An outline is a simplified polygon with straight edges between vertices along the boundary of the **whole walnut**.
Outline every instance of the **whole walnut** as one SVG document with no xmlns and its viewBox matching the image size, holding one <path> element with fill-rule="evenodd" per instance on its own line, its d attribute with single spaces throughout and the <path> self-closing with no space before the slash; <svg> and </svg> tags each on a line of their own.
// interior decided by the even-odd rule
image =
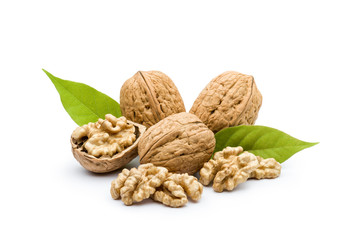
<svg viewBox="0 0 360 240">
<path fill-rule="evenodd" d="M 152 163 L 157 166 L 166 167 L 170 172 L 194 174 L 210 159 L 215 147 L 215 140 L 213 132 L 196 116 L 189 113 L 184 112 L 182 113 L 174 114 L 162 120 L 148 129 L 139 141 L 138 150 L 140 161 L 141 164 L 148 163 Z"/>
<path fill-rule="evenodd" d="M 215 133 L 225 128 L 240 125 L 253 125 L 256 119 L 262 103 L 262 96 L 257 88 L 253 76 L 243 74 L 233 71 L 227 71 L 213 79 L 202 91 L 194 103 L 190 111 L 192 113 L 196 115 Z"/>
<path fill-rule="evenodd" d="M 169 77 L 160 71 L 138 71 L 135 75 L 126 81 L 123 85 L 120 92 L 120 107 L 124 116 L 128 119 L 148 127 L 153 125 L 166 117 L 178 112 L 185 112 L 185 107 L 182 99 L 175 85 Z"/>
</svg>

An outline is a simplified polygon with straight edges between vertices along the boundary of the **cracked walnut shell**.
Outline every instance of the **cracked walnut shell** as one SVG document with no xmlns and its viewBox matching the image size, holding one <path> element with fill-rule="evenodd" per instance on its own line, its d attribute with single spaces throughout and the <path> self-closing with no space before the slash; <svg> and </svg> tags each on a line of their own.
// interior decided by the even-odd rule
<svg viewBox="0 0 360 240">
<path fill-rule="evenodd" d="M 183 113 L 174 114 L 162 120 L 148 129 L 140 140 L 138 151 L 141 164 L 148 163 L 152 163 L 157 166 L 166 167 L 170 172 L 194 174 L 211 158 L 215 145 L 215 140 L 213 132 L 203 123 L 202 123 L 198 117 L 192 114 L 183 112 Z"/>
<path fill-rule="evenodd" d="M 217 192 L 221 192 L 225 189 L 231 191 L 239 184 L 244 182 L 250 178 L 262 179 L 267 178 L 275 178 L 280 175 L 281 165 L 273 158 L 264 159 L 249 152 L 243 152 L 243 147 L 227 147 L 219 152 L 215 152 L 214 158 L 207 162 L 200 171 L 200 182 L 205 185 L 208 185 L 213 180 L 213 189 Z"/>
<path fill-rule="evenodd" d="M 165 74 L 159 71 L 138 71 L 135 75 L 126 81 L 123 85 L 120 92 L 120 107 L 124 116 L 130 120 L 148 127 L 153 125 L 166 117 L 178 112 L 185 112 L 185 107 L 181 96 L 172 80 Z"/>
<path fill-rule="evenodd" d="M 120 168 L 125 165 L 137 156 L 137 146 L 141 135 L 145 132 L 146 128 L 139 124 L 129 121 L 124 117 L 117 118 L 110 114 L 106 114 L 105 119 L 100 119 L 95 123 L 89 123 L 75 129 L 71 136 L 71 142 L 73 155 L 84 168 L 90 171 L 100 173 L 109 172 Z"/>
<path fill-rule="evenodd" d="M 253 125 L 257 117 L 259 109 L 262 103 L 262 96 L 256 85 L 253 76 L 243 74 L 233 71 L 227 71 L 213 79 L 202 91 L 194 103 L 190 111 L 192 113 L 196 115 L 215 133 L 225 128 L 240 125 Z"/>
</svg>

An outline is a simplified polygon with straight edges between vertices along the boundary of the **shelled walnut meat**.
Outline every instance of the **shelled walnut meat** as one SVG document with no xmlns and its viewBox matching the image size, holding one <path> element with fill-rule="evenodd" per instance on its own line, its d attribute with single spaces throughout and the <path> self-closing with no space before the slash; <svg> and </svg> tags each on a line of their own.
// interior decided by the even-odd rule
<svg viewBox="0 0 360 240">
<path fill-rule="evenodd" d="M 120 107 L 124 116 L 128 119 L 148 127 L 153 125 L 166 117 L 179 112 L 185 112 L 185 107 L 181 96 L 172 80 L 165 74 L 159 71 L 138 71 L 135 75 L 126 81 L 123 85 L 120 92 Z"/>
<path fill-rule="evenodd" d="M 140 202 L 150 197 L 155 200 L 171 207 L 180 207 L 185 205 L 188 201 L 187 195 L 188 196 L 195 201 L 200 200 L 203 188 L 202 184 L 198 182 L 197 178 L 190 176 L 187 174 L 177 174 L 169 173 L 167 169 L 163 167 L 157 167 L 150 163 L 141 165 L 137 168 L 127 169 L 123 169 L 116 179 L 112 181 L 110 191 L 111 195 L 113 199 L 121 199 L 125 205 L 131 205 L 135 202 Z"/>
<path fill-rule="evenodd" d="M 157 166 L 166 167 L 170 172 L 194 174 L 209 160 L 213 152 L 215 145 L 215 140 L 213 132 L 193 114 L 184 112 L 172 115 L 162 120 L 148 129 L 140 140 L 138 150 L 141 164 L 148 163 L 152 163 Z"/>
<path fill-rule="evenodd" d="M 239 146 L 240 147 L 227 147 L 221 151 L 215 153 L 214 158 L 204 164 L 203 168 L 200 171 L 200 182 L 205 185 L 209 185 L 212 180 L 213 182 L 213 189 L 217 192 L 221 192 L 224 190 L 233 190 L 237 185 L 246 181 L 250 178 L 262 179 L 269 178 L 275 178 L 279 176 L 281 171 L 281 165 L 273 158 L 264 159 L 261 157 L 248 152 L 243 152 L 243 148 Z"/>
<path fill-rule="evenodd" d="M 100 173 L 113 171 L 125 165 L 137 156 L 137 147 L 140 137 L 145 131 L 145 127 L 139 124 L 129 121 L 124 117 L 117 118 L 110 114 L 106 114 L 105 119 L 100 119 L 95 123 L 89 123 L 75 129 L 71 136 L 72 151 L 74 156 L 84 168 L 90 171 Z"/>
<path fill-rule="evenodd" d="M 253 77 L 251 76 L 232 71 L 228 71 L 214 78 L 202 91 L 194 103 L 190 111 L 192 113 L 196 115 L 215 133 L 225 128 L 240 125 L 253 125 L 256 119 L 262 103 L 262 96 L 256 85 Z"/>
</svg>

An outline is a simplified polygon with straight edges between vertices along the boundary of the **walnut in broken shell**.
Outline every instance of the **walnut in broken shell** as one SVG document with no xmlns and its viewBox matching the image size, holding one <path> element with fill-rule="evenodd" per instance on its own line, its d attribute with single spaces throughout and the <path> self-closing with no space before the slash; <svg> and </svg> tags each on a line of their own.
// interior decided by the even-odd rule
<svg viewBox="0 0 360 240">
<path fill-rule="evenodd" d="M 110 114 L 106 114 L 105 119 L 106 120 L 100 119 L 95 123 L 90 123 L 75 129 L 71 136 L 72 151 L 75 158 L 84 168 L 90 171 L 100 173 L 109 172 L 121 168 L 137 156 L 137 146 L 141 135 L 145 132 L 146 128 L 139 124 L 129 121 L 124 117 L 117 118 Z"/>
<path fill-rule="evenodd" d="M 258 113 L 262 103 L 262 96 L 256 85 L 253 77 L 251 76 L 232 71 L 227 71 L 213 79 L 202 91 L 194 103 L 190 111 L 192 113 L 196 115 L 215 133 L 225 128 L 240 125 L 253 125 L 257 119 Z"/>
<path fill-rule="evenodd" d="M 170 172 L 194 174 L 202 167 L 204 163 L 210 159 L 215 146 L 215 140 L 213 132 L 196 116 L 186 112 L 172 115 L 162 120 L 148 129 L 140 140 L 139 143 L 138 150 L 141 164 L 146 163 L 152 163 L 157 166 L 166 167 Z"/>
<path fill-rule="evenodd" d="M 166 117 L 179 112 L 185 112 L 185 107 L 182 99 L 175 85 L 169 77 L 160 71 L 138 71 L 135 75 L 126 81 L 123 85 L 120 92 L 120 107 L 124 116 L 128 119 L 148 127 L 153 125 Z"/>
</svg>

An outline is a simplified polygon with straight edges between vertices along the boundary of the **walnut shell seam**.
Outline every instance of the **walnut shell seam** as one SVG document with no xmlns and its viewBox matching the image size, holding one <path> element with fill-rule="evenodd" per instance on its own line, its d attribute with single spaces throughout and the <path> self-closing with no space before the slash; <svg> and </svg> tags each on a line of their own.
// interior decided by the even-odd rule
<svg viewBox="0 0 360 240">
<path fill-rule="evenodd" d="M 194 174 L 201 168 L 204 163 L 209 160 L 213 152 L 215 145 L 215 140 L 213 132 L 209 129 L 200 121 L 198 117 L 190 113 L 182 113 L 174 114 L 162 120 L 148 129 L 142 138 L 139 143 L 139 155 L 141 164 L 148 163 L 152 163 L 157 166 L 166 167 L 170 172 Z"/>
<path fill-rule="evenodd" d="M 179 112 L 185 112 L 185 107 L 183 101 L 179 92 L 172 80 L 165 74 L 159 71 L 139 71 L 133 76 L 125 81 L 120 91 L 120 107 L 125 117 L 130 120 L 141 124 L 147 127 L 149 127 L 153 125 L 166 117 Z"/>
</svg>

